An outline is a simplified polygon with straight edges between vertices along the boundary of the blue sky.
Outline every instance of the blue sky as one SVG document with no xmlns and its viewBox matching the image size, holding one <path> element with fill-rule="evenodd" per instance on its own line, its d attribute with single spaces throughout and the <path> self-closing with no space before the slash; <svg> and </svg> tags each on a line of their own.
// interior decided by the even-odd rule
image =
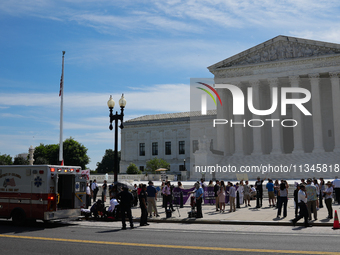
<svg viewBox="0 0 340 255">
<path fill-rule="evenodd" d="M 95 0 L 12 0 L 0 2 L 0 45 L 1 51 L 0 70 L 0 154 L 9 154 L 13 157 L 20 153 L 27 152 L 30 145 L 49 144 L 59 144 L 59 122 L 60 108 L 59 85 L 61 70 L 62 50 L 66 51 L 65 58 L 64 123 L 64 139 L 72 137 L 88 148 L 88 154 L 91 159 L 90 168 L 95 169 L 107 149 L 113 148 L 113 132 L 108 129 L 109 123 L 107 101 L 111 94 L 117 103 L 123 92 L 127 101 L 125 112 L 125 120 L 143 115 L 185 111 L 189 110 L 189 90 L 190 78 L 213 78 L 207 67 L 242 51 L 279 35 L 293 36 L 336 43 L 340 43 L 339 14 L 340 4 L 336 1 L 291 0 L 285 1 L 264 0 L 252 1 L 222 0 L 181 1 L 173 0 L 163 1 Z"/>
</svg>

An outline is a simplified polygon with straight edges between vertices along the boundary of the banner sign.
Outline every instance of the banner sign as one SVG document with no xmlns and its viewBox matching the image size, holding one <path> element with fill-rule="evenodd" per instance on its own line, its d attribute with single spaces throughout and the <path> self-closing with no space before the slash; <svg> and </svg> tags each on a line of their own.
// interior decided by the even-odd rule
<svg viewBox="0 0 340 255">
<path fill-rule="evenodd" d="M 173 190 L 173 204 L 180 204 L 180 200 L 181 194 L 182 192 L 183 198 L 183 204 L 186 204 L 188 201 L 191 194 L 190 192 L 194 191 L 195 189 L 194 187 L 189 189 L 183 189 L 176 187 Z M 204 187 L 204 204 L 215 204 L 215 196 L 214 187 Z M 228 190 L 229 192 L 229 187 L 226 187 L 226 195 L 225 202 L 228 203 L 229 201 L 229 197 Z"/>
</svg>

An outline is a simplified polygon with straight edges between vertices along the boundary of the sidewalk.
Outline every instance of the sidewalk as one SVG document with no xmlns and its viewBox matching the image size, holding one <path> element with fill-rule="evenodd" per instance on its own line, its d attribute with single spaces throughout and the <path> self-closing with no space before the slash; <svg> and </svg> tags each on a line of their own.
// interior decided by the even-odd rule
<svg viewBox="0 0 340 255">
<path fill-rule="evenodd" d="M 197 218 L 188 218 L 188 214 L 191 210 L 191 205 L 184 205 L 184 208 L 180 208 L 174 205 L 174 211 L 171 218 L 166 218 L 165 209 L 161 207 L 161 202 L 157 202 L 157 209 L 160 217 L 147 218 L 149 222 L 176 223 L 188 223 L 211 224 L 221 224 L 266 225 L 292 225 L 289 221 L 295 217 L 294 201 L 290 198 L 288 202 L 287 217 L 282 219 L 283 211 L 281 214 L 281 218 L 276 218 L 277 214 L 277 209 L 269 206 L 268 199 L 263 199 L 263 208 L 256 208 L 256 201 L 252 200 L 251 203 L 251 207 L 245 207 L 245 205 L 241 205 L 239 209 L 236 209 L 236 212 L 229 213 L 229 205 L 226 205 L 226 209 L 224 213 L 216 212 L 216 208 L 215 205 L 202 205 L 203 218 L 195 219 Z M 332 227 L 333 225 L 334 219 L 327 219 L 328 213 L 324 203 L 324 207 L 319 209 L 317 213 L 318 220 L 314 221 L 313 213 L 311 224 L 314 226 L 327 226 Z M 132 213 L 134 220 L 138 222 L 140 218 L 141 212 L 139 207 L 132 207 Z M 336 209 L 339 213 L 340 206 L 333 204 L 333 215 Z M 303 226 L 303 218 L 295 225 L 299 226 Z"/>
</svg>

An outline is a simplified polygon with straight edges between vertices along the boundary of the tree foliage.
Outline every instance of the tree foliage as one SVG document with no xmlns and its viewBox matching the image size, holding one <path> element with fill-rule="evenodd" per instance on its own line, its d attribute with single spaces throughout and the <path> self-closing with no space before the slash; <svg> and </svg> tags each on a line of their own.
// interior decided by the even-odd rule
<svg viewBox="0 0 340 255">
<path fill-rule="evenodd" d="M 146 172 L 153 173 L 157 173 L 154 171 L 160 168 L 164 168 L 168 169 L 170 168 L 170 164 L 166 161 L 164 159 L 155 158 L 148 160 L 146 163 Z"/>
<path fill-rule="evenodd" d="M 134 163 L 130 163 L 128 167 L 127 168 L 127 169 L 126 173 L 129 174 L 141 174 L 141 172 L 138 168 Z"/>
<path fill-rule="evenodd" d="M 29 163 L 28 159 L 18 155 L 18 156 L 15 157 L 14 160 L 13 164 L 16 165 L 28 165 Z"/>
<path fill-rule="evenodd" d="M 63 143 L 63 156 L 65 165 L 74 166 L 81 166 L 82 169 L 86 169 L 86 165 L 91 161 L 87 155 L 87 148 L 83 145 L 76 141 L 72 138 L 67 138 Z M 47 145 L 41 144 L 35 148 L 34 157 L 35 161 L 34 162 L 35 165 L 41 164 L 60 165 L 59 158 L 59 144 L 55 144 Z"/>
<path fill-rule="evenodd" d="M 88 149 L 83 145 L 71 138 L 64 140 L 63 146 L 63 150 L 64 164 L 67 165 L 65 164 L 72 166 L 81 166 L 82 169 L 86 169 L 86 165 L 90 162 L 90 158 L 87 155 L 87 151 Z"/>
<path fill-rule="evenodd" d="M 44 164 L 59 165 L 59 145 L 57 144 L 52 144 L 48 145 L 40 144 L 39 146 L 35 147 L 34 156 L 34 164 L 38 165 L 40 164 Z"/>
<path fill-rule="evenodd" d="M 97 162 L 97 170 L 96 168 L 97 173 L 114 173 L 115 162 L 114 161 L 114 152 L 112 149 L 108 149 L 105 151 L 105 155 L 103 157 L 101 162 Z M 118 152 L 118 174 L 119 172 L 119 164 L 121 156 L 119 155 L 121 154 L 119 150 Z"/>
<path fill-rule="evenodd" d="M 11 165 L 13 164 L 12 159 L 13 158 L 9 155 L 3 154 L 4 155 L 0 155 L 0 165 Z"/>
</svg>

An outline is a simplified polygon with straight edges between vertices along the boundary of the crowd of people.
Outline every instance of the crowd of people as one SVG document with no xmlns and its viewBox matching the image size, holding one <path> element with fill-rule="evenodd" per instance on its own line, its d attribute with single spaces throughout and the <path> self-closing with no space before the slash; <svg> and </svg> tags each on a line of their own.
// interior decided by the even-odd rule
<svg viewBox="0 0 340 255">
<path fill-rule="evenodd" d="M 334 202 L 340 203 L 340 181 L 336 175 L 335 180 L 326 182 L 321 178 L 319 180 L 308 178 L 306 182 L 305 179 L 301 179 L 301 183 L 295 182 L 293 190 L 293 193 L 295 205 L 295 217 L 292 221 L 293 225 L 298 221 L 303 218 L 305 227 L 311 227 L 310 221 L 312 221 L 312 213 L 315 221 L 317 218 L 318 209 L 323 207 L 323 199 L 327 208 L 328 214 L 328 219 L 333 219 L 333 208 L 332 210 L 333 192 L 334 194 Z M 235 197 L 236 199 L 235 190 L 238 195 L 240 204 L 245 204 L 245 207 L 250 206 L 250 199 L 256 197 L 257 201 L 257 207 L 262 207 L 263 203 L 263 182 L 266 180 L 258 177 L 253 185 L 249 185 L 248 181 L 237 183 L 234 186 L 232 182 L 228 182 L 229 203 L 230 207 L 229 212 L 235 212 Z M 281 218 L 281 212 L 284 219 L 287 216 L 288 194 L 289 184 L 285 179 L 280 181 L 269 179 L 265 186 L 268 192 L 268 197 L 269 207 L 273 207 L 277 208 L 277 218 Z M 216 206 L 216 211 L 225 212 L 225 205 L 226 187 L 224 181 L 220 181 L 216 180 L 214 187 Z"/>
<path fill-rule="evenodd" d="M 235 212 L 237 207 L 244 205 L 246 208 L 251 206 L 250 200 L 256 200 L 256 207 L 263 207 L 263 192 L 264 186 L 268 193 L 268 206 L 277 209 L 277 218 L 283 218 L 287 217 L 288 196 L 289 192 L 294 195 L 295 209 L 295 217 L 292 221 L 293 225 L 298 221 L 303 218 L 305 227 L 309 227 L 313 216 L 316 221 L 318 209 L 323 207 L 323 200 L 328 211 L 328 219 L 333 219 L 333 213 L 332 205 L 333 197 L 333 193 L 335 193 L 334 201 L 340 202 L 340 181 L 337 176 L 332 182 L 328 181 L 326 184 L 322 177 L 318 180 L 308 178 L 307 180 L 301 179 L 301 183 L 295 182 L 292 189 L 286 180 L 281 181 L 269 179 L 265 185 L 263 183 L 266 179 L 262 179 L 258 177 L 254 184 L 249 184 L 249 181 L 241 181 L 234 184 L 229 181 L 226 183 L 222 180 L 210 181 L 207 187 L 202 179 L 194 184 L 194 189 L 189 193 L 193 194 L 194 203 L 196 208 L 196 218 L 203 218 L 202 207 L 205 193 L 203 188 L 210 187 L 213 189 L 216 211 L 222 213 L 226 212 L 226 196 L 229 206 L 229 213 Z M 167 211 L 174 211 L 173 204 L 174 197 L 173 194 L 174 185 L 171 185 L 170 181 L 162 182 L 161 187 L 155 187 L 152 181 L 149 181 L 148 186 L 145 184 L 135 184 L 131 191 L 134 195 L 125 187 L 120 191 L 117 186 L 111 185 L 109 188 L 106 181 L 103 181 L 101 199 L 105 203 L 108 187 L 110 199 L 110 210 L 114 209 L 116 205 L 120 204 L 121 213 L 129 218 L 131 229 L 133 226 L 131 212 L 131 207 L 137 205 L 138 201 L 141 209 L 140 226 L 146 226 L 148 217 L 159 217 L 157 206 L 157 196 L 161 195 L 163 200 L 162 207 Z M 99 188 L 96 180 L 89 182 L 86 189 L 87 197 L 87 206 L 91 206 L 91 199 L 96 202 L 97 195 Z M 122 217 L 122 229 L 126 229 L 125 217 Z M 177 188 L 183 189 L 181 182 L 178 182 Z"/>
</svg>

